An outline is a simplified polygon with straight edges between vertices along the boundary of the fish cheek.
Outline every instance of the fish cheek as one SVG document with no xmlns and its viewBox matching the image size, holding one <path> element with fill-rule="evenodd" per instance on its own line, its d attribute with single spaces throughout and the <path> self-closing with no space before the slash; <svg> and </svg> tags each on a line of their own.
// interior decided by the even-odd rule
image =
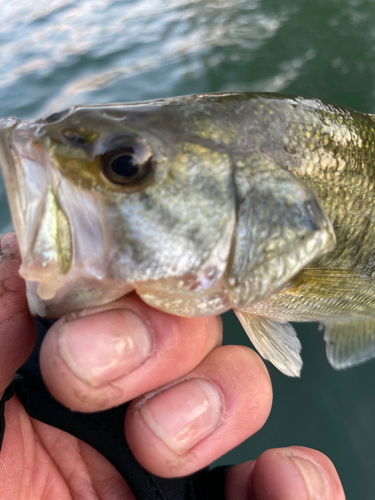
<svg viewBox="0 0 375 500">
<path fill-rule="evenodd" d="M 100 188 L 104 189 L 107 187 L 105 182 L 102 178 L 99 158 L 97 157 L 90 161 L 81 149 L 81 154 L 73 155 L 68 156 L 57 152 L 53 152 L 52 159 L 54 164 L 57 165 L 57 169 L 64 178 L 70 181 L 76 186 L 88 190 L 95 188 Z"/>
<path fill-rule="evenodd" d="M 178 151 L 166 170 L 164 178 L 145 189 L 132 204 L 132 213 L 123 205 L 122 210 L 124 219 L 122 240 L 127 242 L 122 248 L 122 267 L 127 273 L 127 279 L 136 281 L 135 287 L 144 300 L 155 307 L 169 312 L 188 316 L 219 313 L 230 308 L 223 280 L 228 258 L 235 221 L 235 202 L 230 162 L 228 156 L 198 145 L 185 143 L 178 146 Z"/>
</svg>

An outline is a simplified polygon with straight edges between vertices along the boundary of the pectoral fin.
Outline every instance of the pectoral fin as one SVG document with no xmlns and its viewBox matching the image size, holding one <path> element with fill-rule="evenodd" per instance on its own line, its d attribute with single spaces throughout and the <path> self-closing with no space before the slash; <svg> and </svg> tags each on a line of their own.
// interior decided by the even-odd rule
<svg viewBox="0 0 375 500">
<path fill-rule="evenodd" d="M 300 356 L 301 345 L 294 329 L 289 323 L 282 323 L 269 320 L 265 318 L 237 310 L 234 311 L 241 323 L 250 339 L 262 357 L 270 361 L 284 374 L 290 376 L 299 377 L 302 364 L 302 360 Z"/>
<path fill-rule="evenodd" d="M 344 369 L 363 362 L 375 356 L 375 319 L 366 319 L 356 318 L 349 321 L 329 321 L 325 323 L 325 328 L 324 339 L 326 343 L 326 349 L 327 357 L 331 365 L 337 370 Z"/>
</svg>

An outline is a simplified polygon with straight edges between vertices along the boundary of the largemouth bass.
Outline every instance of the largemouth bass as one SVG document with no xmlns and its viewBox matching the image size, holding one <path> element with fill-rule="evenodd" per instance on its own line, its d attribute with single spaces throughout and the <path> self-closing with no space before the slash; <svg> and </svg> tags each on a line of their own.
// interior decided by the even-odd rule
<svg viewBox="0 0 375 500">
<path fill-rule="evenodd" d="M 298 376 L 302 365 L 299 342 L 290 321 L 318 321 L 324 326 L 328 360 L 337 370 L 375 357 L 375 204 L 374 200 L 375 124 L 373 116 L 311 99 L 270 94 L 230 93 L 192 96 L 138 103 L 74 107 L 43 119 L 24 123 L 14 118 L 0 120 L 0 161 L 23 261 L 20 272 L 26 281 L 30 309 L 34 315 L 57 317 L 72 310 L 96 306 L 116 299 L 134 290 L 146 303 L 169 313 L 186 316 L 206 316 L 234 310 L 259 353 L 288 375 Z"/>
</svg>

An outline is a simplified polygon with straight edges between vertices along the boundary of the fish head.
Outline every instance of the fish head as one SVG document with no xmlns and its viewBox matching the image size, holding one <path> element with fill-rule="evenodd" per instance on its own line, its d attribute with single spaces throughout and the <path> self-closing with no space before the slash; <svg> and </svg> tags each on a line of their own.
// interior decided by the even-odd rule
<svg viewBox="0 0 375 500">
<path fill-rule="evenodd" d="M 331 250 L 335 244 L 335 234 L 331 222 L 312 190 L 300 179 L 291 173 L 273 152 L 277 151 L 279 135 L 264 131 L 264 126 L 246 106 L 247 95 L 201 95 L 142 103 L 74 107 L 43 119 L 23 123 L 13 118 L 0 120 L 0 163 L 4 177 L 14 225 L 19 239 L 22 261 L 20 272 L 26 281 L 29 304 L 32 312 L 41 316 L 58 317 L 70 311 L 105 304 L 134 290 L 149 304 L 165 311 L 186 316 L 219 314 L 233 307 L 242 308 L 281 290 L 293 276 L 316 257 Z M 264 148 L 265 142 L 273 148 Z"/>
<path fill-rule="evenodd" d="M 164 309 L 168 310 L 168 299 L 179 297 L 182 305 L 191 294 L 201 296 L 201 310 L 192 312 L 204 314 L 208 288 L 212 294 L 211 301 L 218 304 L 218 312 L 229 308 L 220 292 L 235 223 L 235 199 L 229 158 L 226 152 L 206 141 L 192 137 L 185 129 L 177 108 L 156 102 L 152 104 L 75 107 L 41 120 L 24 123 L 10 119 L 0 122 L 0 159 L 13 220 L 19 240 L 22 259 L 20 273 L 26 281 L 30 308 L 35 315 L 57 317 L 71 310 L 95 306 L 111 301 L 133 290 L 159 298 Z"/>
</svg>

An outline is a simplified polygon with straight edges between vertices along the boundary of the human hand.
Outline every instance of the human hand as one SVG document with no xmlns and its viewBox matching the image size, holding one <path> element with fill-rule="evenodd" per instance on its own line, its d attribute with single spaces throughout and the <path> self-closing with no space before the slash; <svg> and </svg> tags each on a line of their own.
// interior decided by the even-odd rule
<svg viewBox="0 0 375 500">
<path fill-rule="evenodd" d="M 62 403 L 72 409 L 84 412 L 101 411 L 134 399 L 126 413 L 125 432 L 130 448 L 139 462 L 152 473 L 167 477 L 176 477 L 189 474 L 205 466 L 256 432 L 266 421 L 271 407 L 272 393 L 268 372 L 258 355 L 248 348 L 237 346 L 221 347 L 222 325 L 218 318 L 184 318 L 172 316 L 150 308 L 133 294 L 108 305 L 62 318 L 51 327 L 44 341 L 40 355 L 41 368 L 45 382 L 52 394 Z M 104 500 L 135 499 L 122 477 L 108 461 L 86 443 L 60 430 L 29 417 L 15 395 L 5 406 L 6 430 L 0 457 L 0 482 L 1 500 L 98 499 Z M 233 467 L 226 475 L 226 499 L 231 500 L 305 500 L 309 499 L 341 500 L 345 498 L 338 476 L 330 460 L 318 451 L 300 447 L 267 450 L 258 459 Z M 23 282 L 18 275 L 19 258 L 15 236 L 8 234 L 1 238 L 0 277 L 0 396 L 12 380 L 15 372 L 31 353 L 35 340 L 35 323 L 28 311 Z"/>
</svg>

